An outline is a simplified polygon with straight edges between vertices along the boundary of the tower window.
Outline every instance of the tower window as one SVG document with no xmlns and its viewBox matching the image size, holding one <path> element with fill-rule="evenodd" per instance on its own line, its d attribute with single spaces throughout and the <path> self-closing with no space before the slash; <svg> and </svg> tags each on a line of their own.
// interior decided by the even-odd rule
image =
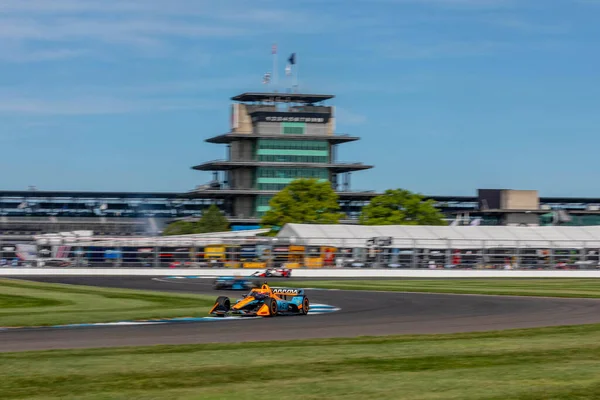
<svg viewBox="0 0 600 400">
<path fill-rule="evenodd" d="M 291 122 L 283 122 L 282 125 L 282 133 L 285 134 L 290 134 L 299 135 L 304 134 L 305 130 L 305 124 L 303 123 Z"/>
</svg>

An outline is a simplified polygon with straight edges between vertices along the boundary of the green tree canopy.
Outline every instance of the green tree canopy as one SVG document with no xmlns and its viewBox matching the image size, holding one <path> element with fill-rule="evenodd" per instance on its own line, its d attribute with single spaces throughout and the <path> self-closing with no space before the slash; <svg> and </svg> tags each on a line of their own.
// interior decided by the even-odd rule
<svg viewBox="0 0 600 400">
<path fill-rule="evenodd" d="M 362 209 L 360 219 L 360 223 L 364 225 L 446 225 L 443 214 L 437 209 L 436 209 L 432 200 L 424 200 L 424 196 L 402 189 L 391 189 L 385 191 L 382 195 L 374 197 L 369 204 Z"/>
<path fill-rule="evenodd" d="M 199 221 L 195 222 L 183 221 L 177 221 L 168 225 L 163 232 L 164 236 L 172 235 L 195 234 L 200 233 L 221 232 L 229 230 L 229 223 L 227 219 L 215 204 L 213 204 L 205 211 Z"/>
<path fill-rule="evenodd" d="M 329 182 L 321 181 L 314 179 L 296 179 L 273 197 L 269 204 L 270 210 L 266 212 L 261 221 L 263 226 L 276 230 L 289 223 L 337 224 L 344 214 L 339 212 L 338 196 L 332 188 Z"/>
<path fill-rule="evenodd" d="M 166 226 L 162 233 L 163 236 L 178 235 L 190 234 L 195 233 L 197 222 L 193 222 L 185 221 L 179 220 L 181 221 L 176 221 Z"/>
</svg>

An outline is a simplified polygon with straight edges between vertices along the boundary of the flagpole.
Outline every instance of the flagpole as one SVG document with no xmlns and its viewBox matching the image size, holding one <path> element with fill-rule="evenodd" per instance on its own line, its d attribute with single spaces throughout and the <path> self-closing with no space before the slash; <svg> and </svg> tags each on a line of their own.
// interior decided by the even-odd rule
<svg viewBox="0 0 600 400">
<path fill-rule="evenodd" d="M 294 76 L 295 82 L 293 86 L 296 93 L 298 93 L 298 84 L 299 68 L 298 57 L 296 52 L 295 57 L 295 74 Z"/>
<path fill-rule="evenodd" d="M 277 92 L 277 83 L 278 79 L 277 68 L 277 44 L 274 44 L 272 48 L 273 62 L 273 84 L 274 92 Z"/>
</svg>

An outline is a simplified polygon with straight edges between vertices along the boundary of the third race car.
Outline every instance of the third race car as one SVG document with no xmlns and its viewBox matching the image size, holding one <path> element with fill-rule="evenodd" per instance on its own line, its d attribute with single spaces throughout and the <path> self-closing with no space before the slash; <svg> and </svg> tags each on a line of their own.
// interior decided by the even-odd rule
<svg viewBox="0 0 600 400">
<path fill-rule="evenodd" d="M 264 271 L 257 271 L 250 276 L 259 277 L 291 277 L 292 272 L 291 269 L 282 267 L 283 268 L 268 268 Z"/>
</svg>

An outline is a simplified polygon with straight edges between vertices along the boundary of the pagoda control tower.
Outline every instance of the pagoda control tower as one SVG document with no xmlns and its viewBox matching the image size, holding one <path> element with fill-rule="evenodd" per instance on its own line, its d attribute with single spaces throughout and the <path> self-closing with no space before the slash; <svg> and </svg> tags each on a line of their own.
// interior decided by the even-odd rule
<svg viewBox="0 0 600 400">
<path fill-rule="evenodd" d="M 342 200 L 365 199 L 372 197 L 367 191 L 363 197 L 350 190 L 350 174 L 355 171 L 365 170 L 373 167 L 356 162 L 338 162 L 337 149 L 339 144 L 355 141 L 360 138 L 335 133 L 335 107 L 324 103 L 334 95 L 285 93 L 245 93 L 231 98 L 231 132 L 205 140 L 209 143 L 228 145 L 228 159 L 211 161 L 192 167 L 196 170 L 214 172 L 213 183 L 200 192 L 202 196 L 221 197 L 226 201 L 223 207 L 232 218 L 260 218 L 269 208 L 268 203 L 274 195 L 295 179 L 302 178 L 313 178 L 330 182 Z"/>
</svg>

